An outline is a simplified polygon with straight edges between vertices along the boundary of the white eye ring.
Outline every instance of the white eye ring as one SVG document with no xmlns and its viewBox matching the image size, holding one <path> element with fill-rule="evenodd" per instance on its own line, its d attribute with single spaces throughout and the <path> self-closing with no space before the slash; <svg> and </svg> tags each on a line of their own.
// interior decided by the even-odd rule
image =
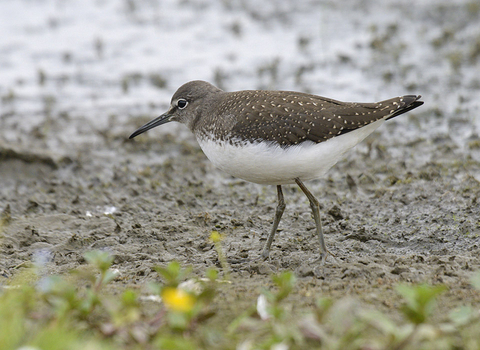
<svg viewBox="0 0 480 350">
<path fill-rule="evenodd" d="M 179 109 L 183 109 L 188 105 L 188 101 L 184 99 L 178 99 L 176 104 Z"/>
</svg>

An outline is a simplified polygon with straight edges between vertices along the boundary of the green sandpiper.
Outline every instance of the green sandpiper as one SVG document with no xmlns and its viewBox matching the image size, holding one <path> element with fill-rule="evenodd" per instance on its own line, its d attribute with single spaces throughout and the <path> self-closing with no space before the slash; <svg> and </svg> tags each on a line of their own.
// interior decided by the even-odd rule
<svg viewBox="0 0 480 350">
<path fill-rule="evenodd" d="M 261 254 L 262 259 L 268 258 L 273 240 L 285 208 L 282 185 L 296 183 L 308 198 L 316 226 L 316 232 L 320 245 L 320 260 L 324 263 L 328 253 L 324 239 L 319 210 L 319 202 L 307 188 L 303 182 L 321 177 L 342 158 L 345 153 L 367 137 L 386 121 L 422 105 L 421 96 L 409 95 L 388 99 L 377 103 L 359 103 L 343 102 L 306 93 L 287 91 L 250 90 L 226 92 L 205 81 L 191 81 L 181 86 L 172 97 L 169 110 L 157 118 L 142 126 L 131 135 L 130 139 L 153 128 L 172 121 L 183 123 L 193 132 L 201 148 L 210 161 L 218 168 L 235 177 L 259 184 L 276 185 L 278 200 L 273 225 Z"/>
</svg>

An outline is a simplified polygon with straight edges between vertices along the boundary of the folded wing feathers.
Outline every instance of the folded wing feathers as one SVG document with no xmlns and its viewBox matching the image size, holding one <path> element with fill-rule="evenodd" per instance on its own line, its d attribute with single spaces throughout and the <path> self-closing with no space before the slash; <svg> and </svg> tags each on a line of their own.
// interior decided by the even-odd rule
<svg viewBox="0 0 480 350">
<path fill-rule="evenodd" d="M 280 107 L 272 108 L 268 110 L 249 110 L 248 117 L 237 122 L 233 130 L 236 134 L 245 139 L 262 140 L 276 142 L 282 147 L 286 147 L 300 143 L 307 140 L 319 143 L 362 127 L 381 119 L 390 119 L 417 107 L 424 103 L 418 99 L 422 96 L 408 95 L 394 98 L 375 103 L 347 103 L 305 94 L 295 96 L 295 100 Z M 319 109 L 311 109 L 313 103 Z"/>
</svg>

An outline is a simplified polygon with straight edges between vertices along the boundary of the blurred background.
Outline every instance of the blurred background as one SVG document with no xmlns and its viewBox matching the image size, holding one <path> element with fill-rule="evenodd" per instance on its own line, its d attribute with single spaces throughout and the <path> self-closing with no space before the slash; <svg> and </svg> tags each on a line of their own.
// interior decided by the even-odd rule
<svg viewBox="0 0 480 350">
<path fill-rule="evenodd" d="M 167 108 L 173 92 L 183 83 L 197 79 L 207 80 L 226 90 L 257 89 L 275 89 L 304 91 L 341 100 L 369 102 L 404 94 L 422 94 L 425 104 L 414 129 L 407 118 L 400 118 L 392 132 L 408 139 L 411 135 L 429 137 L 448 134 L 461 146 L 478 138 L 480 100 L 480 0 L 428 0 L 420 1 L 398 0 L 373 1 L 365 0 L 281 0 L 277 1 L 233 0 L 212 1 L 208 0 L 2 0 L 0 4 L 0 145 L 15 145 L 27 149 L 33 147 L 60 153 L 70 153 L 99 141 L 102 134 L 109 133 L 121 140 L 145 120 L 157 116 Z M 170 124 L 165 130 L 178 130 Z"/>
</svg>

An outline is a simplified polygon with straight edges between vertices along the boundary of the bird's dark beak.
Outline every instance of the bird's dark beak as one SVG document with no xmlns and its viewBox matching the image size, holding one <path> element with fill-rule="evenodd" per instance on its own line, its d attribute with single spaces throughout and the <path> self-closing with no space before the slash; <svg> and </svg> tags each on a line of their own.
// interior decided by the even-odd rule
<svg viewBox="0 0 480 350">
<path fill-rule="evenodd" d="M 167 112 L 156 118 L 146 124 L 142 126 L 130 135 L 129 139 L 131 139 L 153 128 L 169 122 L 171 121 L 171 119 L 172 115 Z"/>
</svg>

